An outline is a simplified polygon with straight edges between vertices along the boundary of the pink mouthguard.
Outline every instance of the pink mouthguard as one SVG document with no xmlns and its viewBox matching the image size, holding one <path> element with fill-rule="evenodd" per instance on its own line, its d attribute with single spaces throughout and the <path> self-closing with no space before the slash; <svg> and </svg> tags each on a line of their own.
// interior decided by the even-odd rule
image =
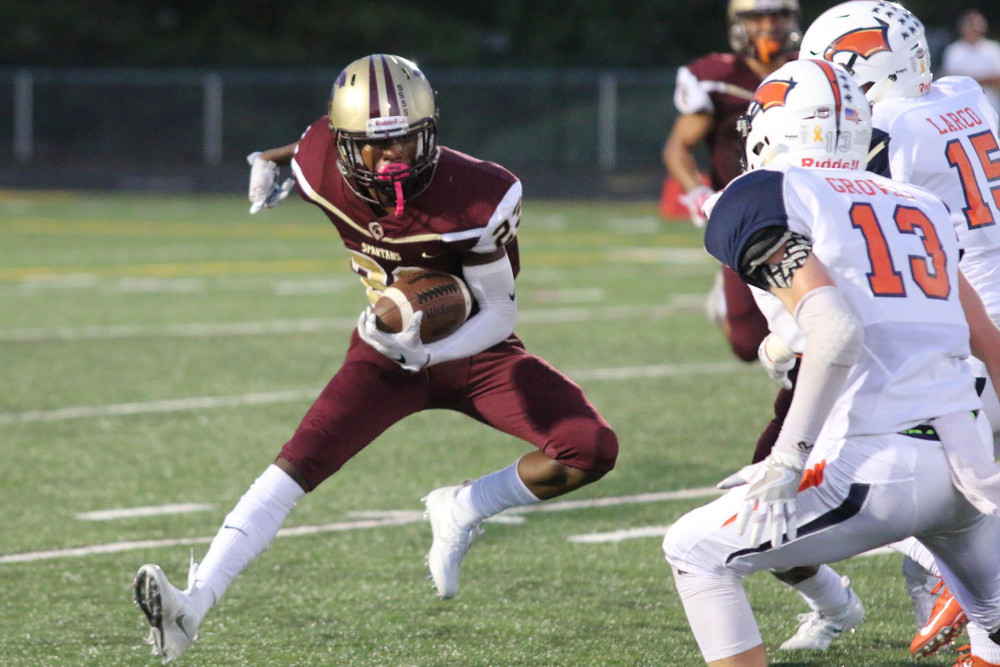
<svg viewBox="0 0 1000 667">
<path fill-rule="evenodd" d="M 399 215 L 404 211 L 404 196 L 401 182 L 397 180 L 394 184 L 396 199 L 394 214 Z M 388 163 L 378 169 L 378 174 L 390 174 L 406 171 L 410 168 L 406 164 L 400 163 Z M 391 180 L 391 176 L 383 178 L 383 180 Z"/>
</svg>

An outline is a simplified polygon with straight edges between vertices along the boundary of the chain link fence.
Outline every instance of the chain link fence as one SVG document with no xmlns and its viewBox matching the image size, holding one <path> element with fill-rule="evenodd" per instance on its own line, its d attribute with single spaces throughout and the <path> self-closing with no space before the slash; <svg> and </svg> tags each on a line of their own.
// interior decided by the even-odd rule
<svg viewBox="0 0 1000 667">
<path fill-rule="evenodd" d="M 38 68 L 0 71 L 0 188 L 35 188 L 227 191 L 246 187 L 246 153 L 294 142 L 308 124 L 324 114 L 329 89 L 339 71 L 228 71 Z M 664 175 L 659 153 L 675 114 L 672 102 L 674 71 L 552 70 L 447 70 L 426 72 L 438 92 L 439 143 L 506 166 L 524 179 L 526 192 L 542 197 L 593 196 L 657 197 Z"/>
</svg>

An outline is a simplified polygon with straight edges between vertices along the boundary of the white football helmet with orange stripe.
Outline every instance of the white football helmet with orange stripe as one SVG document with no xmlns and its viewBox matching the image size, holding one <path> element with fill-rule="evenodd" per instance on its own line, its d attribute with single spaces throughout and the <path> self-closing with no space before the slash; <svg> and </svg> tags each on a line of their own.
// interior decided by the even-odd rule
<svg viewBox="0 0 1000 667">
<path fill-rule="evenodd" d="M 873 104 L 889 97 L 913 97 L 928 92 L 932 78 L 930 55 L 923 24 L 909 11 L 896 3 L 879 0 L 852 0 L 835 6 L 823 12 L 809 27 L 803 37 L 799 53 L 800 58 L 819 58 L 842 65 L 850 72 Z"/>
<path fill-rule="evenodd" d="M 776 161 L 797 166 L 854 169 L 864 169 L 872 133 L 870 106 L 859 86 L 842 67 L 820 60 L 797 60 L 785 64 L 765 79 L 758 88 L 745 116 L 740 119 L 739 128 L 744 137 L 746 168 L 751 170 L 766 166 Z"/>
<path fill-rule="evenodd" d="M 367 201 L 382 205 L 394 203 L 400 190 L 408 200 L 418 195 L 429 185 L 438 159 L 435 93 L 427 79 L 415 63 L 401 57 L 387 54 L 375 54 L 353 61 L 341 72 L 332 88 L 328 106 L 330 130 L 334 133 L 339 156 L 338 167 L 353 190 Z M 416 157 L 408 168 L 378 173 L 367 167 L 362 159 L 361 147 L 374 141 L 415 137 L 417 141 Z"/>
</svg>

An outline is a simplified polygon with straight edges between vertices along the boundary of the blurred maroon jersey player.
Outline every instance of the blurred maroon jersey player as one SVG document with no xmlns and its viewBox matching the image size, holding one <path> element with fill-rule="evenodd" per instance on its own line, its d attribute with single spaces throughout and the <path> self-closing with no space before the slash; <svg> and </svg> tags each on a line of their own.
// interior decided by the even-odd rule
<svg viewBox="0 0 1000 667">
<path fill-rule="evenodd" d="M 757 88 L 765 77 L 796 56 L 801 37 L 798 25 L 799 9 L 797 0 L 729 0 L 728 14 L 731 53 L 710 53 L 678 69 L 674 99 L 679 115 L 664 146 L 663 159 L 671 175 L 687 193 L 685 197 L 694 223 L 700 227 L 706 223 L 701 207 L 706 199 L 742 172 L 743 140 L 737 129 L 737 119 L 744 114 Z M 749 289 L 730 268 L 721 266 L 707 304 L 710 317 L 722 328 L 735 355 L 745 362 L 757 361 L 760 345 L 768 333 L 767 323 L 757 306 Z M 760 436 L 753 457 L 754 462 L 762 460 L 769 452 L 791 400 L 792 390 L 783 388 L 777 395 L 774 406 L 775 416 Z M 703 185 L 694 152 L 703 143 L 709 148 L 711 188 Z"/>
<path fill-rule="evenodd" d="M 704 227 L 705 219 L 701 209 L 706 199 L 741 173 L 742 139 L 736 129 L 737 119 L 743 115 L 756 89 L 765 77 L 796 55 L 800 38 L 798 23 L 799 8 L 797 0 L 730 0 L 728 11 L 731 53 L 710 53 L 678 69 L 674 102 L 679 113 L 663 149 L 663 161 L 671 176 L 685 193 L 680 199 L 687 205 L 694 225 Z M 766 321 L 757 308 L 750 291 L 731 270 L 722 267 L 708 305 L 710 317 L 720 325 L 737 357 L 748 362 L 756 360 L 759 345 L 768 332 Z M 703 184 L 694 151 L 703 143 L 709 150 L 711 188 Z"/>
<path fill-rule="evenodd" d="M 169 662 L 185 652 L 196 637 L 198 624 L 241 571 L 269 545 L 295 503 L 396 422 L 425 409 L 452 409 L 536 446 L 509 466 L 466 483 L 434 489 L 424 498 L 433 538 L 426 560 L 439 598 L 456 596 L 461 563 L 482 522 L 505 509 L 558 496 L 601 478 L 617 462 L 617 436 L 575 383 L 540 358 L 528 353 L 513 331 L 517 310 L 514 280 L 519 270 L 517 234 L 521 213 L 521 183 L 506 169 L 436 145 L 438 114 L 433 89 L 414 62 L 379 53 L 352 62 L 335 81 L 326 116 L 312 124 L 297 143 L 251 155 L 251 213 L 276 205 L 289 191 L 288 181 L 279 182 L 280 166 L 291 165 L 301 197 L 321 208 L 337 231 L 370 301 L 350 339 L 343 365 L 324 388 L 274 462 L 258 478 L 226 518 L 199 567 L 192 567 L 187 591 L 177 590 L 155 564 L 141 567 L 134 582 L 135 601 L 148 619 L 153 650 Z M 422 268 L 444 271 L 462 278 L 476 302 L 472 314 L 451 336 L 425 344 L 419 336 L 421 312 L 399 334 L 379 331 L 372 306 L 384 290 L 407 271 Z"/>
</svg>

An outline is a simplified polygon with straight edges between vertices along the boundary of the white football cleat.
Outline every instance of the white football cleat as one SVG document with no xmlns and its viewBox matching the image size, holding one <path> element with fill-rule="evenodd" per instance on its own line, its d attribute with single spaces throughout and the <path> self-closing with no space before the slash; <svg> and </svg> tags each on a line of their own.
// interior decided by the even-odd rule
<svg viewBox="0 0 1000 667">
<path fill-rule="evenodd" d="M 148 564 L 141 567 L 134 578 L 134 602 L 143 611 L 150 625 L 150 633 L 145 641 L 153 646 L 152 654 L 161 656 L 163 664 L 167 664 L 184 654 L 197 637 L 197 631 L 201 618 L 192 605 L 187 591 L 181 591 L 170 584 L 160 567 L 153 564 Z M 193 582 L 197 565 L 193 564 L 188 583 Z"/>
<path fill-rule="evenodd" d="M 849 595 L 848 601 L 835 611 L 822 613 L 815 611 L 805 614 L 799 614 L 798 618 L 801 624 L 794 636 L 787 640 L 780 646 L 779 650 L 826 650 L 832 642 L 846 632 L 851 632 L 865 619 L 865 609 L 860 599 L 850 587 L 850 579 L 843 576 L 842 581 Z"/>
<path fill-rule="evenodd" d="M 482 531 L 478 522 L 468 525 L 461 523 L 456 517 L 456 513 L 460 514 L 464 513 L 458 506 L 455 497 L 461 486 L 451 486 L 437 489 L 429 493 L 423 500 L 426 506 L 425 515 L 431 524 L 433 540 L 427 556 L 427 564 L 438 595 L 441 599 L 449 599 L 457 595 L 459 575 L 462 562 L 472 542 Z"/>
</svg>

